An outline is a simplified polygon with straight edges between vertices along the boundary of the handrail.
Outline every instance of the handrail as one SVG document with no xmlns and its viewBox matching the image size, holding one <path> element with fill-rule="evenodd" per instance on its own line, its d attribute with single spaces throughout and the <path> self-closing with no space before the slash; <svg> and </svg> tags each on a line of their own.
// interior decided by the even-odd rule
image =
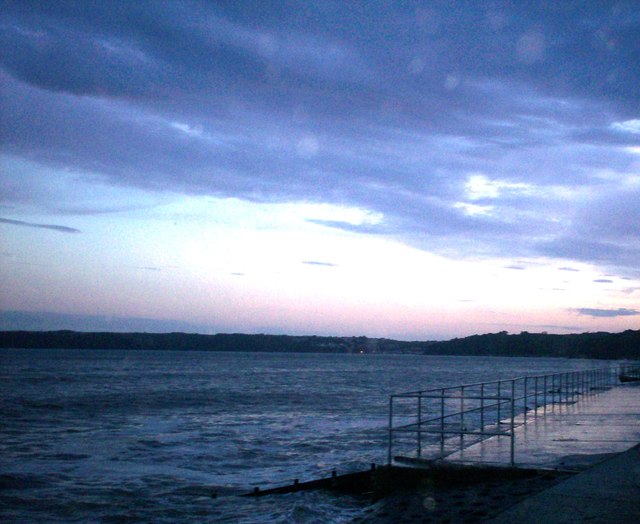
<svg viewBox="0 0 640 524">
<path fill-rule="evenodd" d="M 464 436 L 476 436 L 481 440 L 494 436 L 507 436 L 511 439 L 509 464 L 514 466 L 516 414 L 523 417 L 517 424 L 527 424 L 527 412 L 532 410 L 536 417 L 540 407 L 545 414 L 548 406 L 573 402 L 578 395 L 593 394 L 614 384 L 623 373 L 640 375 L 640 367 L 636 364 L 623 364 L 616 367 L 595 368 L 579 371 L 569 371 L 543 375 L 525 375 L 514 378 L 427 389 L 389 395 L 388 464 L 392 464 L 394 440 L 400 434 L 414 437 L 415 454 L 418 459 L 423 458 L 424 438 L 434 434 L 440 445 L 437 460 L 465 448 Z M 458 438 L 445 441 L 445 435 L 459 435 L 459 443 L 454 444 L 453 451 L 445 453 L 445 447 Z M 400 419 L 413 421 L 409 423 L 399 423 Z M 529 408 L 530 399 L 533 399 L 533 408 Z"/>
<path fill-rule="evenodd" d="M 536 375 L 523 375 L 506 379 L 499 379 L 491 381 L 471 383 L 452 386 L 433 388 L 422 390 L 413 391 L 394 394 L 391 396 L 403 396 L 420 395 L 428 392 L 463 388 L 467 388 L 477 386 L 494 384 L 521 380 L 526 379 L 531 379 L 557 376 L 570 374 L 573 373 L 586 373 L 594 371 L 600 371 L 603 369 L 608 370 L 611 368 L 596 368 L 587 370 L 562 372 L 550 374 Z"/>
</svg>

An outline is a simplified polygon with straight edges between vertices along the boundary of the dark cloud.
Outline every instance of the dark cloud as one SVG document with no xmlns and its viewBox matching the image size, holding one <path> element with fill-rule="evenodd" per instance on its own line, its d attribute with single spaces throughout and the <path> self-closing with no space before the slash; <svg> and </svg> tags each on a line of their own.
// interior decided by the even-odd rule
<svg viewBox="0 0 640 524">
<path fill-rule="evenodd" d="M 505 266 L 505 269 L 517 270 L 521 271 L 522 270 L 526 270 L 526 267 L 517 265 L 511 265 L 509 266 Z"/>
<path fill-rule="evenodd" d="M 542 253 L 587 262 L 598 262 L 615 271 L 626 271 L 634 275 L 638 274 L 637 268 L 640 267 L 640 230 L 637 226 L 640 221 L 640 190 L 631 183 L 622 182 L 627 187 L 623 190 L 617 189 L 611 190 L 605 186 L 595 189 L 602 194 L 578 206 L 571 226 L 554 240 L 541 242 L 538 246 Z M 631 175 L 623 177 L 632 180 Z"/>
<path fill-rule="evenodd" d="M 594 279 L 593 282 L 596 283 L 612 283 L 613 281 L 609 279 Z"/>
<path fill-rule="evenodd" d="M 285 9 L 276 5 L 257 10 L 224 2 L 137 3 L 61 2 L 47 5 L 25 1 L 6 4 L 2 45 L 9 50 L 3 64 L 17 76 L 48 87 L 82 93 L 159 96 L 169 90 L 207 89 L 216 82 L 224 93 L 232 84 L 248 91 L 267 83 L 277 92 L 326 87 L 322 80 L 330 80 L 331 95 L 344 95 L 355 84 L 370 84 L 381 93 L 398 93 L 398 99 L 420 100 L 415 86 L 427 87 L 430 93 L 440 94 L 454 89 L 466 75 L 490 77 L 506 76 L 560 93 L 580 91 L 596 96 L 637 102 L 634 86 L 640 84 L 636 68 L 626 67 L 639 53 L 637 30 L 640 24 L 633 1 L 584 6 L 567 3 L 523 9 L 508 1 L 486 5 L 473 2 L 436 2 L 428 11 L 417 4 L 396 5 L 385 3 L 323 7 L 294 2 Z M 38 67 L 47 59 L 51 67 Z"/>
<path fill-rule="evenodd" d="M 66 314 L 43 311 L 0 311 L 0 330 L 30 330 L 43 331 L 67 329 L 81 331 L 147 332 L 170 332 L 215 333 L 217 329 L 213 327 L 177 321 L 129 317 L 131 318 L 97 315 L 82 315 Z"/>
<path fill-rule="evenodd" d="M 27 227 L 36 228 L 47 229 L 65 233 L 79 233 L 80 230 L 66 226 L 46 224 L 33 223 L 15 220 L 0 218 L 0 223 Z"/>
<path fill-rule="evenodd" d="M 572 310 L 581 315 L 593 317 L 609 317 L 630 316 L 639 315 L 640 311 L 633 309 L 622 308 L 614 309 L 601 309 L 583 308 L 579 308 L 574 310 Z"/>
<path fill-rule="evenodd" d="M 637 171 L 637 136 L 631 123 L 640 116 L 639 86 L 640 22 L 634 2 L 527 5 L 505 1 L 487 3 L 438 1 L 430 4 L 374 2 L 358 4 L 291 2 L 251 8 L 244 2 L 5 2 L 0 12 L 1 152 L 57 169 L 90 172 L 107 184 L 153 191 L 232 197 L 261 202 L 310 201 L 355 206 L 382 216 L 370 225 L 315 219 L 317 224 L 359 233 L 388 235 L 418 247 L 455 256 L 547 256 L 605 265 L 632 275 L 640 265 L 638 189 L 623 180 Z M 45 190 L 39 193 L 16 176 L 0 183 L 0 201 L 52 207 Z M 119 210 L 74 201 L 74 205 L 56 207 L 66 213 Z M 468 185 L 470 177 L 480 174 L 488 180 L 485 193 L 472 194 Z M 582 199 L 571 196 L 586 189 L 594 190 Z"/>
<path fill-rule="evenodd" d="M 557 268 L 561 271 L 575 272 L 579 272 L 580 270 L 575 268 L 569 267 L 559 267 L 561 268 Z"/>
<path fill-rule="evenodd" d="M 307 260 L 309 261 L 303 261 L 302 263 L 306 265 L 318 266 L 329 267 L 337 267 L 337 265 L 336 264 L 327 262 L 319 261 Z"/>
<path fill-rule="evenodd" d="M 542 241 L 535 247 L 542 255 L 602 265 L 614 271 L 627 272 L 632 275 L 638 276 L 638 262 L 640 258 L 640 245 L 635 243 L 627 244 L 618 243 L 615 238 L 599 240 L 584 238 L 580 235 L 569 232 L 549 241 Z"/>
</svg>

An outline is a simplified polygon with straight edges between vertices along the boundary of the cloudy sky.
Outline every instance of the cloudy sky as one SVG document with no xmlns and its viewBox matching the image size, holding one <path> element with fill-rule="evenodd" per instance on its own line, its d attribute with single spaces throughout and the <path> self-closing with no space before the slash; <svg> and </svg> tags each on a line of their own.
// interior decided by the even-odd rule
<svg viewBox="0 0 640 524">
<path fill-rule="evenodd" d="M 503 330 L 559 333 L 640 328 L 640 11 L 637 1 L 428 1 L 307 1 L 37 2 L 4 0 L 0 7 L 0 326 L 85 329 L 92 322 L 118 329 L 145 326 L 152 330 L 385 336 L 404 339 L 446 338 Z"/>
</svg>

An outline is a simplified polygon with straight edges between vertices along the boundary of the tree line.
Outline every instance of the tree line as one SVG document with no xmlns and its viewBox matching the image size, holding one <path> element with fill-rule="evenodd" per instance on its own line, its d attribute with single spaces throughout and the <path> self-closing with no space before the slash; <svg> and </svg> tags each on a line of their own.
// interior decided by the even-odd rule
<svg viewBox="0 0 640 524">
<path fill-rule="evenodd" d="M 217 351 L 335 353 L 407 353 L 433 355 L 555 357 L 609 359 L 640 359 L 640 330 L 629 330 L 619 333 L 602 332 L 560 335 L 522 332 L 518 334 L 509 334 L 505 331 L 454 339 L 446 341 L 400 341 L 382 338 L 353 337 L 301 336 L 255 334 L 221 334 L 209 335 L 182 333 L 148 333 L 82 332 L 63 330 L 59 331 L 0 331 L 0 348 L 151 350 L 184 350 Z"/>
</svg>

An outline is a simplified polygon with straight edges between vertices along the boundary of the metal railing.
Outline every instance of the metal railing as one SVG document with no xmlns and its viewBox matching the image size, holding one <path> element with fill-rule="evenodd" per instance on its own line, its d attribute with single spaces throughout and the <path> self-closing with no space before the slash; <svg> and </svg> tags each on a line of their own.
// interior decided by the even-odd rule
<svg viewBox="0 0 640 524">
<path fill-rule="evenodd" d="M 625 363 L 620 365 L 618 373 L 618 377 L 621 382 L 633 382 L 640 381 L 640 364 L 636 363 Z"/>
<path fill-rule="evenodd" d="M 595 394 L 616 385 L 625 372 L 628 376 L 638 376 L 640 369 L 637 364 L 543 375 L 526 376 L 510 379 L 430 389 L 392 395 L 389 400 L 388 440 L 388 463 L 392 464 L 395 450 L 399 449 L 402 454 L 396 459 L 439 460 L 461 450 L 470 445 L 491 437 L 504 437 L 510 439 L 509 464 L 515 465 L 515 427 L 527 423 L 527 416 L 537 416 L 559 405 L 574 403 L 581 396 Z"/>
</svg>

